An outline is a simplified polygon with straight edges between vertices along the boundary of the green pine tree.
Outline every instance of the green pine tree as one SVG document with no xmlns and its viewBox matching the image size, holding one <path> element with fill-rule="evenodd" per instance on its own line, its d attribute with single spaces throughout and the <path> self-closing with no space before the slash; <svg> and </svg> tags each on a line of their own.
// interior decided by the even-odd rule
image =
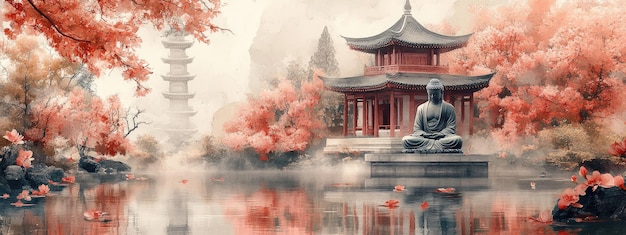
<svg viewBox="0 0 626 235">
<path fill-rule="evenodd" d="M 318 41 L 317 49 L 314 53 L 309 62 L 309 74 L 308 79 L 311 79 L 315 69 L 319 69 L 323 73 L 322 76 L 338 76 L 340 73 L 337 60 L 335 56 L 335 50 L 332 38 L 331 38 L 326 25 Z M 342 94 L 326 90 L 322 92 L 321 100 L 316 109 L 318 118 L 324 121 L 331 135 L 335 135 L 341 133 L 343 121 L 343 98 Z"/>
<path fill-rule="evenodd" d="M 311 58 L 309 62 L 309 67 L 311 70 L 311 74 L 314 69 L 319 69 L 323 72 L 325 76 L 338 76 L 340 72 L 339 70 L 338 63 L 335 56 L 335 50 L 332 39 L 329 34 L 326 25 L 318 41 L 317 49 Z"/>
</svg>

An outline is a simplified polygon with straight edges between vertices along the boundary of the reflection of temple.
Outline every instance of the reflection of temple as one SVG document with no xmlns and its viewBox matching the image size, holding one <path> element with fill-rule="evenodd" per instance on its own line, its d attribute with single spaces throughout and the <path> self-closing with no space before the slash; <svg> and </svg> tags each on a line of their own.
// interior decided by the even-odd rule
<svg viewBox="0 0 626 235">
<path fill-rule="evenodd" d="M 439 78 L 445 86 L 444 99 L 455 106 L 457 115 L 457 131 L 460 135 L 473 133 L 474 103 L 474 93 L 488 86 L 490 80 L 493 74 L 487 74 L 480 76 L 471 76 L 453 75 L 448 73 L 448 67 L 442 64 L 441 58 L 442 54 L 465 46 L 471 34 L 460 36 L 447 36 L 430 31 L 420 24 L 411 14 L 411 5 L 407 0 L 404 9 L 404 13 L 396 23 L 386 30 L 374 36 L 359 38 L 344 37 L 351 49 L 370 54 L 374 57 L 374 65 L 365 67 L 363 75 L 343 78 L 322 78 L 327 88 L 344 94 L 344 136 L 401 136 L 412 132 L 413 123 L 417 105 L 427 100 L 425 86 L 431 78 Z"/>
</svg>

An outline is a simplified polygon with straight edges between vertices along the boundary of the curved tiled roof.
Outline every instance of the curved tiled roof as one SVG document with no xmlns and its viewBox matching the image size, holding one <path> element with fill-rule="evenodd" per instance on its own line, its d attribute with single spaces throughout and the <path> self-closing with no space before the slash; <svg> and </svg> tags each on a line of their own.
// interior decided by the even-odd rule
<svg viewBox="0 0 626 235">
<path fill-rule="evenodd" d="M 371 76 L 360 76 L 341 78 L 337 78 L 321 77 L 326 88 L 333 91 L 344 93 L 353 92 L 357 93 L 361 92 L 380 91 L 388 88 L 392 88 L 404 90 L 426 90 L 426 86 L 431 78 L 437 78 L 443 83 L 445 91 L 469 91 L 474 92 L 489 86 L 489 82 L 495 73 L 478 76 L 471 76 L 444 74 L 418 73 L 397 73 L 393 74 L 386 74 Z"/>
<path fill-rule="evenodd" d="M 409 11 L 405 11 L 405 14 L 393 25 L 388 29 L 383 32 L 373 36 L 360 38 L 343 37 L 351 49 L 357 50 L 369 53 L 376 53 L 376 49 L 392 45 L 399 45 L 404 47 L 419 48 L 428 48 L 452 50 L 464 46 L 469 38 L 472 34 L 457 36 L 447 36 L 433 32 L 427 29 L 422 25 L 411 15 Z"/>
</svg>

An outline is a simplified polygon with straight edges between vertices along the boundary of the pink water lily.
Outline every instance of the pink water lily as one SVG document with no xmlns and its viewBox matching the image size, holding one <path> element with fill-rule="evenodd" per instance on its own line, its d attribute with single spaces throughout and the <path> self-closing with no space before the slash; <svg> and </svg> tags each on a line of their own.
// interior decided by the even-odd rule
<svg viewBox="0 0 626 235">
<path fill-rule="evenodd" d="M 8 140 L 13 144 L 22 144 L 24 143 L 23 138 L 23 136 L 18 133 L 14 128 L 12 131 L 6 131 L 6 133 L 3 137 Z"/>
<path fill-rule="evenodd" d="M 589 187 L 593 187 L 593 191 L 595 191 L 596 190 L 598 186 L 606 188 L 609 188 L 615 186 L 614 179 L 612 175 L 607 173 L 603 174 L 602 174 L 598 171 L 593 171 L 592 175 L 587 177 L 587 183 L 586 183 Z"/>
<path fill-rule="evenodd" d="M 391 209 L 395 208 L 399 206 L 399 201 L 394 199 L 390 199 L 390 200 L 385 201 L 385 204 L 383 206 L 387 207 Z"/>
<path fill-rule="evenodd" d="M 17 195 L 16 198 L 19 200 L 23 199 L 27 201 L 31 201 L 32 200 L 30 194 L 31 193 L 27 190 L 22 190 L 22 192 Z"/>
<path fill-rule="evenodd" d="M 532 221 L 540 223 L 552 223 L 553 221 L 553 219 L 552 214 L 550 210 L 545 210 L 541 212 L 540 213 L 537 217 L 530 217 L 529 220 Z"/>
<path fill-rule="evenodd" d="M 16 160 L 16 164 L 19 166 L 23 166 L 23 167 L 27 168 L 31 167 L 31 161 L 35 159 L 32 158 L 33 154 L 33 152 L 31 151 L 19 150 L 18 156 Z"/>
<path fill-rule="evenodd" d="M 583 166 L 581 166 L 579 170 L 579 175 L 582 176 L 586 179 L 587 178 L 588 170 Z"/>
<path fill-rule="evenodd" d="M 560 199 L 557 204 L 559 209 L 564 209 L 571 205 L 571 206 L 579 208 L 582 208 L 583 206 L 582 204 L 578 203 L 579 199 L 579 192 L 576 190 L 567 187 L 561 195 Z"/>
<path fill-rule="evenodd" d="M 38 187 L 38 190 L 34 190 L 32 193 L 32 195 L 39 196 L 44 196 L 48 194 L 50 190 L 48 185 L 45 185 L 43 184 Z"/>
</svg>

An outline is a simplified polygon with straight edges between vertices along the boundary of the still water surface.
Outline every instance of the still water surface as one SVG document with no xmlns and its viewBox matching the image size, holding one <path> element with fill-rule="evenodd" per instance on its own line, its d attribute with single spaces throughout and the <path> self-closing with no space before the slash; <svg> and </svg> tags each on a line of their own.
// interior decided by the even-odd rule
<svg viewBox="0 0 626 235">
<path fill-rule="evenodd" d="M 15 197 L 0 200 L 0 234 L 374 234 L 624 234 L 621 224 L 601 223 L 587 223 L 578 225 L 548 224 L 528 220 L 545 210 L 551 210 L 563 189 L 572 185 L 564 178 L 502 177 L 476 178 L 371 178 L 361 171 L 253 171 L 231 172 L 166 172 L 138 174 L 132 179 L 115 182 L 104 182 L 85 176 L 78 176 L 75 184 L 60 187 L 45 198 L 34 198 L 29 203 L 35 205 L 17 208 L 9 204 L 16 201 Z M 83 214 L 90 209 L 107 212 L 106 222 L 86 221 Z M 456 193 L 448 194 L 434 192 L 439 187 L 455 187 Z M 391 209 L 382 205 L 390 199 L 399 200 L 399 207 Z M 395 185 L 403 185 L 407 188 L 399 193 L 393 191 Z M 535 189 L 531 188 L 530 182 L 535 182 Z"/>
</svg>

